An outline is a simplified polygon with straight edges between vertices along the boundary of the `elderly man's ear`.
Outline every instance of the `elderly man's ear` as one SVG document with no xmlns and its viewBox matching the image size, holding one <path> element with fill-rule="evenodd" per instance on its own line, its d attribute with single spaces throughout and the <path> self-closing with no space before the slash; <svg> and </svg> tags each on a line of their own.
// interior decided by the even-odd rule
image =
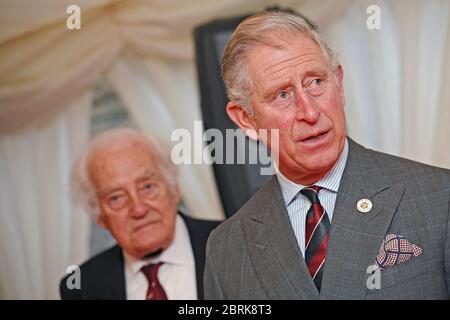
<svg viewBox="0 0 450 320">
<path fill-rule="evenodd" d="M 253 117 L 241 106 L 231 101 L 227 103 L 226 109 L 227 113 L 230 119 L 253 140 L 259 140 L 258 129 Z"/>
<path fill-rule="evenodd" d="M 181 192 L 178 186 L 177 186 L 174 192 L 173 197 L 175 198 L 175 202 L 177 206 L 181 200 Z"/>
</svg>

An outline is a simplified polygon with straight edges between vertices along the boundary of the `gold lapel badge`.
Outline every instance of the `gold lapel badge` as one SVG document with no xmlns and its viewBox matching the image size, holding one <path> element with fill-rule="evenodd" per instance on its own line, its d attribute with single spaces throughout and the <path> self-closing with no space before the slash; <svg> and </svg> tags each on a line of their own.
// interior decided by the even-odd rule
<svg viewBox="0 0 450 320">
<path fill-rule="evenodd" d="M 373 206 L 372 202 L 368 199 L 362 199 L 358 201 L 357 206 L 358 211 L 362 213 L 367 213 L 371 210 Z"/>
</svg>

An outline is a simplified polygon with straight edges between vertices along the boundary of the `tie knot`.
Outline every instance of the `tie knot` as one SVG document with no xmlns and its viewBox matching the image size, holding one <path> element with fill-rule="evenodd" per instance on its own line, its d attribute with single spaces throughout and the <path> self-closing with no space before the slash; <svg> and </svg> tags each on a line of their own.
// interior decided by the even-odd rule
<svg viewBox="0 0 450 320">
<path fill-rule="evenodd" d="M 308 199 L 312 204 L 315 203 L 320 203 L 318 196 L 319 191 L 322 189 L 321 187 L 317 186 L 313 185 L 315 186 L 309 186 L 304 188 L 300 191 L 304 196 L 308 198 Z"/>
<path fill-rule="evenodd" d="M 145 266 L 142 267 L 141 270 L 144 274 L 149 282 L 151 283 L 157 280 L 157 274 L 160 267 L 163 263 L 164 262 L 159 262 L 155 264 L 149 264 Z"/>
</svg>

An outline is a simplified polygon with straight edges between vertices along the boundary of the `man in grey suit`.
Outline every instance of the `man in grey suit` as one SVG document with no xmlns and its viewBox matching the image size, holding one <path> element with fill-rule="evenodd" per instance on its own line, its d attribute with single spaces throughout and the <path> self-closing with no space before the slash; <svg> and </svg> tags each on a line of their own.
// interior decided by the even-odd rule
<svg viewBox="0 0 450 320">
<path fill-rule="evenodd" d="M 204 281 L 205 299 L 448 299 L 450 280 L 450 171 L 433 167 L 366 149 L 346 136 L 344 108 L 343 70 L 336 57 L 312 26 L 301 17 L 292 13 L 278 11 L 258 14 L 244 20 L 233 34 L 225 50 L 222 65 L 222 72 L 230 101 L 227 106 L 228 116 L 253 139 L 261 139 L 272 150 L 279 154 L 276 175 L 256 192 L 238 212 L 212 232 L 208 241 Z M 279 143 L 271 146 L 271 134 L 276 134 L 274 129 L 279 129 Z M 260 128 L 269 130 L 267 138 L 257 135 Z"/>
</svg>

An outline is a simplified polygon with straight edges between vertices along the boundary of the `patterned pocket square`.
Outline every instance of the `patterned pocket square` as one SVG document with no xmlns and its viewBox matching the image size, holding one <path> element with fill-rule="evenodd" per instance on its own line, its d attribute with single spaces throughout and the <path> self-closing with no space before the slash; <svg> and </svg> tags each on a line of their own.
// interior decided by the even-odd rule
<svg viewBox="0 0 450 320">
<path fill-rule="evenodd" d="M 419 256 L 423 250 L 418 246 L 409 242 L 405 237 L 393 234 L 388 234 L 385 238 L 382 243 L 374 265 L 374 267 L 381 269 L 385 269 L 404 262 L 409 260 L 413 257 Z"/>
</svg>

